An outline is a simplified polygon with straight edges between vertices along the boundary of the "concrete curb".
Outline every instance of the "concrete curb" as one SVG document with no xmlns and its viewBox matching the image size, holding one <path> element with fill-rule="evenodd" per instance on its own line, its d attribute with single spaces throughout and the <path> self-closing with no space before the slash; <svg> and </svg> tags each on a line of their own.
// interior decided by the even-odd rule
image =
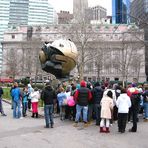
<svg viewBox="0 0 148 148">
<path fill-rule="evenodd" d="M 39 112 L 39 117 L 44 117 L 44 116 L 43 107 L 40 107 L 38 108 Z M 4 101 L 6 103 L 11 105 L 11 103 L 12 105 L 11 100 L 3 99 L 1 100 Z M 54 114 L 54 118 L 58 118 L 60 116 L 58 114 Z M 29 110 L 27 111 L 31 113 L 33 111 Z M 41 113 L 42 111 L 43 113 Z"/>
</svg>

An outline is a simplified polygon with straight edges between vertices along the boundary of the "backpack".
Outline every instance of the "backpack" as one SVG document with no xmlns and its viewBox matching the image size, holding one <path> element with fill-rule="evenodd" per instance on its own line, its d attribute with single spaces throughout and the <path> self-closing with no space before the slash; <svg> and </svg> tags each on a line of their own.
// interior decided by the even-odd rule
<svg viewBox="0 0 148 148">
<path fill-rule="evenodd" d="M 140 98 L 139 94 L 132 94 L 131 96 L 131 100 L 132 106 L 138 108 L 140 104 Z"/>
</svg>

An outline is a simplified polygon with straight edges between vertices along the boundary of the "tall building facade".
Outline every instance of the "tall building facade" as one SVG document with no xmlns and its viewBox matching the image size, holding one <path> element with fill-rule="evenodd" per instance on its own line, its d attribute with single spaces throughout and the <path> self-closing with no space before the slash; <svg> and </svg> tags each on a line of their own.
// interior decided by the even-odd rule
<svg viewBox="0 0 148 148">
<path fill-rule="evenodd" d="M 10 4 L 10 0 L 1 0 L 0 3 L 0 72 L 1 74 L 2 66 L 2 47 L 1 43 L 3 40 L 3 36 L 5 29 L 6 31 L 8 27 L 9 17 L 9 12 Z"/>
<path fill-rule="evenodd" d="M 98 6 L 95 6 L 88 9 L 92 10 L 90 12 L 92 13 L 92 17 L 91 20 L 100 20 L 107 17 L 107 9 L 102 7 L 103 6 L 96 5 Z"/>
<path fill-rule="evenodd" d="M 0 0 L 0 71 L 1 73 L 2 59 L 2 48 L 1 43 L 3 39 L 3 34 L 8 28 L 13 26 L 14 27 L 20 25 L 37 25 L 42 24 L 40 25 L 47 24 L 51 24 L 56 23 L 57 19 L 56 19 L 57 17 L 55 11 L 51 5 L 49 4 L 48 0 Z"/>
<path fill-rule="evenodd" d="M 148 81 L 148 0 L 132 0 L 131 5 L 131 9 L 130 13 L 132 21 L 133 22 L 134 22 L 142 28 L 144 29 L 144 32 L 145 36 L 144 34 L 145 44 L 145 66 L 146 78 L 147 76 L 146 80 Z"/>
<path fill-rule="evenodd" d="M 86 36 L 84 35 L 87 39 L 87 44 L 85 47 L 85 55 L 91 60 L 87 62 L 84 66 L 84 78 L 88 79 L 92 79 L 96 80 L 100 77 L 102 79 L 106 78 L 110 78 L 110 80 L 114 80 L 115 78 L 119 78 L 119 80 L 125 80 L 127 77 L 130 82 L 135 78 L 139 79 L 139 83 L 145 81 L 145 62 L 144 55 L 145 49 L 143 43 L 137 38 L 143 39 L 144 32 L 140 28 L 140 31 L 134 24 L 133 26 L 124 24 L 119 25 L 118 30 L 116 30 L 117 25 L 109 24 L 92 25 L 88 24 L 88 33 L 86 29 Z M 69 31 L 71 30 L 78 29 L 72 24 L 63 25 L 57 24 L 59 25 L 45 25 L 41 26 L 40 35 L 42 36 L 41 40 L 27 40 L 28 33 L 27 30 L 27 26 L 20 26 L 15 29 L 8 30 L 4 35 L 3 48 L 4 54 L 8 55 L 9 59 L 4 59 L 3 66 L 3 73 L 2 73 L 4 77 L 13 75 L 15 74 L 16 78 L 20 78 L 30 76 L 33 78 L 37 75 L 37 73 L 42 75 L 44 71 L 41 71 L 40 63 L 37 62 L 38 53 L 37 50 L 40 50 L 42 46 L 44 41 L 52 42 L 56 39 L 65 38 L 69 38 L 73 37 L 73 41 L 81 53 L 82 47 L 82 41 L 77 37 L 81 35 L 81 31 L 77 30 L 80 35 L 71 34 Z M 38 26 L 33 26 L 32 37 L 38 39 L 39 33 L 37 32 Z M 73 76 L 77 77 L 79 75 L 78 71 L 73 72 Z M 14 64 L 16 68 L 15 71 L 12 71 Z M 12 63 L 9 64 L 10 59 L 12 59 Z M 11 37 L 15 35 L 15 39 Z M 15 61 L 14 57 L 18 57 Z M 79 53 L 78 57 L 82 55 Z M 13 51 L 12 49 L 18 49 Z M 30 48 L 30 44 L 32 45 Z M 39 64 L 39 68 L 37 65 Z M 91 31 L 90 27 L 91 25 Z M 29 49 L 32 48 L 32 50 Z"/>
<path fill-rule="evenodd" d="M 52 6 L 48 3 L 48 0 L 29 0 L 28 16 L 28 25 L 41 24 L 46 24 L 53 23 L 54 21 L 54 10 Z"/>
<path fill-rule="evenodd" d="M 112 0 L 112 23 L 115 24 L 126 24 L 128 23 L 130 19 L 129 20 L 130 5 L 130 0 Z"/>
<path fill-rule="evenodd" d="M 130 8 L 130 14 L 132 22 L 135 22 L 142 27 L 144 26 L 144 22 L 145 24 L 148 20 L 148 0 L 132 0 Z"/>
<path fill-rule="evenodd" d="M 78 21 L 82 21 L 81 20 L 86 18 L 86 12 L 88 8 L 88 0 L 73 0 L 73 11 L 74 19 Z"/>
<path fill-rule="evenodd" d="M 23 25 L 27 25 L 28 21 L 28 12 L 29 4 L 29 0 L 10 0 L 10 4 L 9 15 L 9 25 L 12 26 L 10 25 L 14 25 L 16 26 L 21 24 Z"/>
</svg>

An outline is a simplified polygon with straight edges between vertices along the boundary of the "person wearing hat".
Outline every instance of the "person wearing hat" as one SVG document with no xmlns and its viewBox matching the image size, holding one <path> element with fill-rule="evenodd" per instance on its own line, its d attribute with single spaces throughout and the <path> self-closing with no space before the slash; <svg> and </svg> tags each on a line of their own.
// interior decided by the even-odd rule
<svg viewBox="0 0 148 148">
<path fill-rule="evenodd" d="M 47 82 L 45 87 L 42 91 L 41 96 L 42 101 L 43 99 L 44 105 L 44 111 L 45 123 L 45 125 L 46 123 L 45 128 L 49 128 L 49 123 L 51 128 L 53 128 L 54 123 L 53 116 L 54 103 L 54 99 L 56 99 L 56 95 L 54 90 L 52 88 L 49 82 Z"/>
<path fill-rule="evenodd" d="M 137 87 L 136 87 L 133 83 L 132 88 L 129 89 L 133 90 L 131 92 L 131 97 L 130 95 L 132 105 L 131 106 L 131 111 L 133 123 L 133 125 L 131 129 L 129 129 L 129 132 L 137 132 L 137 125 L 138 119 L 138 115 L 140 104 L 140 92 L 139 92 Z"/>
<path fill-rule="evenodd" d="M 28 108 L 30 111 L 31 107 L 31 98 L 30 94 L 33 92 L 33 88 L 32 88 L 31 84 L 26 85 L 28 86 L 28 96 L 29 94 L 28 99 Z"/>
<path fill-rule="evenodd" d="M 88 112 L 88 104 L 91 99 L 92 99 L 92 95 L 90 90 L 86 87 L 86 83 L 83 79 L 80 84 L 81 87 L 78 89 L 76 91 L 74 95 L 74 98 L 76 102 L 76 112 L 75 125 L 73 126 L 77 127 L 78 125 L 79 120 L 81 116 L 81 111 L 83 111 L 83 118 L 84 126 L 87 126 L 88 118 L 87 120 Z"/>
</svg>

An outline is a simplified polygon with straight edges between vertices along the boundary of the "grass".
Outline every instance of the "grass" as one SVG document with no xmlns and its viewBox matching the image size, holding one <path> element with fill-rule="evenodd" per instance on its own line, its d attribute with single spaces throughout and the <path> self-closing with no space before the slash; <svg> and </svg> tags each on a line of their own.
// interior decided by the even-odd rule
<svg viewBox="0 0 148 148">
<path fill-rule="evenodd" d="M 12 88 L 7 87 L 9 88 L 3 88 L 4 93 L 2 97 L 4 99 L 11 100 L 10 89 Z M 43 102 L 40 98 L 39 101 L 39 107 L 43 107 Z"/>
<path fill-rule="evenodd" d="M 11 88 L 3 88 L 4 93 L 2 97 L 2 98 L 6 99 L 11 100 L 10 89 Z"/>
</svg>

